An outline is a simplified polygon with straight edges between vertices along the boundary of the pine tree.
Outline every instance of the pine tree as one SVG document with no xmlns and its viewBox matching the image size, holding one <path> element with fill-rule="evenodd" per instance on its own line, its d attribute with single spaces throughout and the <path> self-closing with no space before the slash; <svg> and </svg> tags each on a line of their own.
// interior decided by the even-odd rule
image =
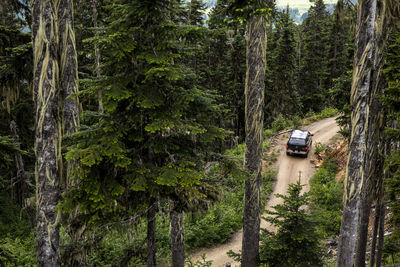
<svg viewBox="0 0 400 267">
<path fill-rule="evenodd" d="M 390 238 L 398 241 L 400 238 L 400 230 L 399 232 L 400 218 L 399 201 L 397 197 L 399 193 L 400 183 L 399 173 L 400 159 L 399 149 L 391 145 L 400 139 L 400 131 L 397 126 L 400 118 L 398 95 L 400 91 L 400 84 L 399 80 L 400 76 L 399 68 L 400 50 L 400 34 L 398 29 L 394 29 L 392 33 L 389 41 L 386 55 L 387 59 L 384 69 L 385 77 L 388 83 L 384 93 L 383 102 L 388 114 L 387 117 L 388 121 L 386 131 L 388 138 L 386 152 L 385 172 L 387 173 L 384 178 L 386 194 L 389 201 L 388 205 L 392 214 L 391 218 L 392 230 L 393 234 Z M 385 205 L 384 201 L 386 200 L 383 196 L 383 189 L 381 189 L 378 200 L 377 200 L 382 213 L 376 213 L 374 225 L 374 239 L 376 239 L 378 228 L 384 228 L 384 215 Z M 376 266 L 380 266 L 382 258 L 382 249 L 383 245 L 379 243 L 376 258 Z M 383 239 L 382 232 L 379 232 L 380 243 L 383 243 Z M 370 247 L 375 253 L 376 240 L 374 246 Z M 381 185 L 384 182 L 380 181 Z"/>
<path fill-rule="evenodd" d="M 322 251 L 319 242 L 319 236 L 316 234 L 315 223 L 304 207 L 309 204 L 309 197 L 308 193 L 302 193 L 303 186 L 299 181 L 295 184 L 290 184 L 287 192 L 287 196 L 277 194 L 277 196 L 283 199 L 283 203 L 272 207 L 274 211 L 265 211 L 271 216 L 264 218 L 278 229 L 276 233 L 270 232 L 264 229 L 261 236 L 260 259 L 260 263 L 265 263 L 269 266 L 322 266 Z"/>
<path fill-rule="evenodd" d="M 201 0 L 191 0 L 187 5 L 187 18 L 188 24 L 192 25 L 196 25 L 199 26 L 203 24 L 205 9 L 206 11 L 206 6 L 204 2 Z"/>
<path fill-rule="evenodd" d="M 316 0 L 309 10 L 308 16 L 302 24 L 303 30 L 301 34 L 302 41 L 301 50 L 301 55 L 300 70 L 298 82 L 298 89 L 302 97 L 303 107 L 304 107 L 303 111 L 306 112 L 310 109 L 319 112 L 327 101 L 328 84 L 328 68 L 327 64 L 328 60 L 329 36 L 328 32 L 329 26 L 329 14 L 326 10 L 326 7 L 323 0 Z"/>
<path fill-rule="evenodd" d="M 286 12 L 280 12 L 280 17 L 276 24 L 277 29 L 275 33 L 277 36 L 276 46 L 275 48 L 268 46 L 274 49 L 268 52 L 272 54 L 269 74 L 272 81 L 270 85 L 273 88 L 267 88 L 266 93 L 266 118 L 276 118 L 280 113 L 286 117 L 292 116 L 301 110 L 301 100 L 296 87 L 296 80 L 295 76 L 296 72 L 296 54 L 296 43 L 294 37 L 295 26 L 293 21 L 290 17 L 288 5 Z M 269 39 L 269 43 L 273 43 L 273 37 Z"/>
<path fill-rule="evenodd" d="M 86 42 L 96 42 L 102 55 L 102 77 L 82 80 L 85 87 L 80 90 L 84 96 L 83 103 L 93 98 L 97 105 L 97 96 L 98 88 L 104 88 L 103 106 L 104 113 L 98 112 L 97 106 L 87 105 L 90 109 L 84 112 L 80 130 L 70 137 L 71 144 L 67 156 L 67 160 L 78 160 L 82 163 L 76 167 L 74 174 L 81 179 L 78 187 L 73 188 L 67 193 L 64 208 L 67 210 L 79 204 L 80 216 L 90 225 L 99 225 L 137 214 L 144 217 L 146 209 L 152 206 L 146 200 L 153 198 L 171 198 L 182 204 L 170 213 L 177 224 L 172 224 L 171 234 L 183 232 L 179 229 L 174 229 L 175 225 L 179 225 L 188 198 L 197 198 L 205 196 L 199 193 L 202 175 L 202 165 L 215 141 L 225 136 L 226 132 L 215 124 L 215 118 L 221 114 L 221 108 L 216 102 L 215 92 L 199 85 L 198 76 L 190 59 L 197 50 L 194 46 L 198 46 L 206 31 L 199 26 L 185 25 L 184 6 L 180 1 L 121 1 L 112 5 L 107 5 L 103 22 L 106 29 Z M 174 244 L 173 261 L 183 265 L 184 251 L 180 242 Z M 121 16 L 122 9 L 126 16 Z M 183 237 L 177 241 L 184 241 Z"/>
</svg>

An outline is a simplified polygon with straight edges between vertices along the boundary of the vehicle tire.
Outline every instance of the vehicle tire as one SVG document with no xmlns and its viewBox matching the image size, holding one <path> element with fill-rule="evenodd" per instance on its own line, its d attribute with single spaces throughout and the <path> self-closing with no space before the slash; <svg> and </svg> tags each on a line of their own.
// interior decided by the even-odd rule
<svg viewBox="0 0 400 267">
<path fill-rule="evenodd" d="M 304 156 L 304 158 L 307 158 L 308 157 L 308 153 L 307 152 Z"/>
<path fill-rule="evenodd" d="M 285 155 L 290 156 L 290 153 L 288 152 L 285 153 L 287 154 Z"/>
</svg>

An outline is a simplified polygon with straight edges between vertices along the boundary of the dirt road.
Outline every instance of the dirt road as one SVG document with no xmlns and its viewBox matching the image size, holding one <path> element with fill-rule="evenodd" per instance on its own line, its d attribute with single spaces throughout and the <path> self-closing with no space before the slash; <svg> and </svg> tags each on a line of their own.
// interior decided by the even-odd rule
<svg viewBox="0 0 400 267">
<path fill-rule="evenodd" d="M 301 183 L 306 184 L 305 191 L 309 189 L 308 183 L 315 171 L 313 164 L 310 161 L 315 158 L 314 151 L 316 142 L 327 144 L 332 137 L 337 133 L 339 129 L 334 118 L 329 118 L 314 123 L 304 128 L 314 134 L 313 139 L 313 147 L 309 154 L 307 159 L 299 157 L 286 157 L 285 146 L 287 138 L 283 137 L 279 139 L 277 144 L 272 149 L 277 153 L 279 153 L 276 167 L 278 170 L 276 183 L 275 183 L 273 192 L 267 204 L 266 209 L 279 203 L 281 199 L 275 197 L 275 194 L 285 194 L 288 188 L 288 184 L 297 182 L 299 176 L 299 172 L 301 172 Z M 226 262 L 231 262 L 232 266 L 235 266 L 234 261 L 225 254 L 230 250 L 238 253 L 241 249 L 242 241 L 242 230 L 239 230 L 227 243 L 208 249 L 204 249 L 197 252 L 192 256 L 192 261 L 200 260 L 200 255 L 205 254 L 207 260 L 212 260 L 212 267 L 224 267 Z M 272 231 L 274 228 L 262 219 L 261 221 L 261 227 L 266 228 Z M 239 262 L 235 265 L 239 266 Z"/>
</svg>

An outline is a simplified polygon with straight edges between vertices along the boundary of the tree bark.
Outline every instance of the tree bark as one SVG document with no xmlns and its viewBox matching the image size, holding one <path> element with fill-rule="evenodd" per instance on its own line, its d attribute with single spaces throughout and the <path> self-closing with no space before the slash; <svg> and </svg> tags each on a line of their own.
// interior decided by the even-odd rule
<svg viewBox="0 0 400 267">
<path fill-rule="evenodd" d="M 361 188 L 365 182 L 364 169 L 364 163 L 366 155 L 366 132 L 368 128 L 368 97 L 370 89 L 372 64 L 374 29 L 376 10 L 376 0 L 362 0 L 358 2 L 357 28 L 356 35 L 356 50 L 354 60 L 353 79 L 351 91 L 351 103 L 352 107 L 351 120 L 351 136 L 349 148 L 349 158 L 347 164 L 347 170 L 345 183 L 344 204 L 339 242 L 338 261 L 339 266 L 348 267 L 353 266 L 353 258 L 359 211 Z"/>
<path fill-rule="evenodd" d="M 384 239 L 384 231 L 385 213 L 385 207 L 383 199 L 379 217 L 380 218 L 379 223 L 379 232 L 378 245 L 376 257 L 376 267 L 380 267 L 382 262 L 383 247 Z"/>
<path fill-rule="evenodd" d="M 370 253 L 371 251 L 370 258 L 370 267 L 374 267 L 375 265 L 376 247 L 377 240 L 377 236 L 379 224 L 381 208 L 381 204 L 380 203 L 376 203 L 374 218 L 374 223 L 372 237 L 371 246 Z"/>
<path fill-rule="evenodd" d="M 34 69 L 34 79 L 33 83 L 34 93 L 34 99 L 36 108 L 35 115 L 35 143 L 36 165 L 35 169 L 36 187 L 37 221 L 37 240 L 38 266 L 59 266 L 59 229 L 60 215 L 55 209 L 59 201 L 60 192 L 59 187 L 60 178 L 59 173 L 60 140 L 59 127 L 59 95 L 57 86 L 59 81 L 59 72 L 57 56 L 57 41 L 58 37 L 57 16 L 57 1 L 47 0 L 32 0 L 32 7 L 33 20 L 32 25 Z"/>
<path fill-rule="evenodd" d="M 379 180 L 379 185 L 377 193 L 379 206 L 380 206 L 379 221 L 378 226 L 379 224 L 379 230 L 378 245 L 376 255 L 376 267 L 380 267 L 382 262 L 383 246 L 384 242 L 385 220 L 385 189 L 384 180 L 391 176 L 389 169 L 385 169 L 384 174 L 384 179 L 380 181 Z M 386 140 L 384 154 L 385 158 L 389 157 L 390 156 L 393 145 L 390 141 L 391 140 Z"/>
<path fill-rule="evenodd" d="M 264 100 L 266 57 L 266 17 L 258 15 L 250 18 L 247 24 L 247 66 L 245 92 L 245 121 L 246 139 L 245 162 L 245 167 L 251 175 L 245 182 L 245 192 L 243 222 L 242 259 L 241 265 L 244 267 L 253 267 L 258 266 L 259 240 L 260 230 L 260 207 L 261 203 L 260 196 L 260 191 L 262 180 L 261 172 L 262 168 L 263 123 L 264 115 L 263 110 Z"/>
<path fill-rule="evenodd" d="M 368 236 L 368 232 L 369 218 L 371 207 L 371 201 L 369 197 L 362 194 L 361 200 L 360 211 L 359 228 L 358 228 L 355 257 L 355 266 L 365 266 L 365 255 Z"/>
<path fill-rule="evenodd" d="M 63 102 L 63 117 L 62 132 L 65 136 L 76 132 L 79 126 L 79 116 L 78 83 L 78 64 L 76 47 L 75 34 L 73 26 L 73 0 L 64 0 L 60 2 L 59 11 L 59 24 L 60 56 L 60 65 L 61 83 Z"/>
<path fill-rule="evenodd" d="M 28 198 L 29 194 L 29 187 L 27 181 L 27 177 L 24 166 L 24 162 L 21 153 L 17 152 L 15 155 L 16 170 L 17 172 L 16 177 L 16 181 L 12 183 L 16 185 L 12 188 L 15 189 L 16 193 L 15 201 L 22 207 L 26 198 Z M 10 122 L 10 130 L 14 141 L 19 149 L 20 149 L 20 139 L 18 133 L 18 128 L 16 123 L 13 119 Z"/>
<path fill-rule="evenodd" d="M 184 213 L 179 201 L 175 200 L 171 200 L 170 203 L 171 207 L 170 214 L 170 230 L 171 240 L 172 262 L 172 267 L 184 267 L 184 263 L 185 259 L 184 254 L 184 227 L 183 222 L 184 224 L 183 217 Z"/>
<path fill-rule="evenodd" d="M 62 111 L 62 125 L 61 130 L 63 135 L 70 135 L 74 133 L 78 130 L 79 124 L 78 75 L 78 63 L 73 18 L 73 0 L 64 0 L 60 2 L 58 12 L 59 16 L 60 66 L 60 72 L 63 108 Z M 69 234 L 71 238 L 71 249 L 66 256 L 65 261 L 68 266 L 78 267 L 86 266 L 86 252 L 84 244 L 85 240 L 84 235 L 86 229 L 84 224 L 79 219 L 79 207 L 76 207 L 70 214 L 68 218 Z M 77 163 L 73 161 L 65 163 L 66 169 L 62 172 L 63 178 L 63 188 L 68 189 L 76 184 L 72 173 Z M 60 166 L 64 165 L 61 161 Z M 59 159 L 62 160 L 61 154 Z"/>
<path fill-rule="evenodd" d="M 374 65 L 373 69 L 369 101 L 367 144 L 366 157 L 364 166 L 365 170 L 365 182 L 362 187 L 361 198 L 360 220 L 357 235 L 356 260 L 355 266 L 365 266 L 365 260 L 368 232 L 368 228 L 371 205 L 374 195 L 377 195 L 378 186 L 383 179 L 384 167 L 384 160 L 383 156 L 385 143 L 383 134 L 385 123 L 383 106 L 379 99 L 382 95 L 385 84 L 384 74 L 381 69 L 384 63 L 384 50 L 387 38 L 387 28 L 389 20 L 386 14 L 386 8 L 385 1 L 378 0 L 377 5 L 376 20 L 375 24 Z"/>
<path fill-rule="evenodd" d="M 151 197 L 149 200 L 149 207 L 147 213 L 147 266 L 150 267 L 156 267 L 156 212 L 157 202 L 156 198 Z"/>
<path fill-rule="evenodd" d="M 95 54 L 95 69 L 96 77 L 98 80 L 101 76 L 100 63 L 100 51 L 97 44 L 95 42 L 94 46 Z M 98 19 L 97 21 L 98 15 L 97 6 L 97 2 L 96 0 L 92 0 L 93 21 L 93 25 L 95 29 L 96 33 L 95 34 L 96 38 L 98 35 Z M 103 91 L 101 88 L 98 93 L 98 110 L 100 113 L 104 113 L 103 100 Z"/>
<path fill-rule="evenodd" d="M 35 208 L 31 205 L 27 204 L 30 202 L 26 200 L 28 200 L 30 196 L 30 187 L 34 187 L 30 182 L 25 170 L 24 160 L 23 159 L 22 154 L 18 152 L 15 154 L 16 170 L 17 172 L 16 177 L 16 181 L 12 183 L 16 185 L 12 187 L 16 192 L 16 201 L 19 205 L 25 209 L 32 229 L 35 227 L 36 221 Z M 10 130 L 14 141 L 17 145 L 20 150 L 20 140 L 18 132 L 18 127 L 15 121 L 11 119 L 10 124 Z"/>
</svg>

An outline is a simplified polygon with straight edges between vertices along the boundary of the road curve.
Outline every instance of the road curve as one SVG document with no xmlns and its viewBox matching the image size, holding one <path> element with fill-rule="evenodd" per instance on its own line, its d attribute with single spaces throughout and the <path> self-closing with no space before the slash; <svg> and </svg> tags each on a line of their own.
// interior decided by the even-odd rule
<svg viewBox="0 0 400 267">
<path fill-rule="evenodd" d="M 275 194 L 285 194 L 290 183 L 295 183 L 299 178 L 299 172 L 301 172 L 301 183 L 306 185 L 305 187 L 305 191 L 309 191 L 309 181 L 315 171 L 314 165 L 310 161 L 315 158 L 314 151 L 316 142 L 327 144 L 332 137 L 340 130 L 336 123 L 335 118 L 327 118 L 302 128 L 314 134 L 313 139 L 313 146 L 307 159 L 296 157 L 292 157 L 286 156 L 285 145 L 287 138 L 280 138 L 273 150 L 279 153 L 277 164 L 278 173 L 273 192 L 265 208 L 269 209 L 270 207 L 280 203 L 281 199 L 275 197 Z M 206 260 L 212 260 L 212 267 L 220 267 L 225 266 L 226 262 L 231 262 L 233 267 L 235 264 L 233 259 L 229 258 L 226 253 L 230 250 L 237 252 L 241 251 L 242 239 L 242 230 L 240 230 L 226 243 L 211 248 L 199 250 L 191 256 L 193 262 L 200 260 L 202 254 L 206 254 Z M 261 227 L 272 231 L 275 229 L 265 221 L 261 219 Z M 239 266 L 239 262 L 235 265 Z"/>
</svg>

